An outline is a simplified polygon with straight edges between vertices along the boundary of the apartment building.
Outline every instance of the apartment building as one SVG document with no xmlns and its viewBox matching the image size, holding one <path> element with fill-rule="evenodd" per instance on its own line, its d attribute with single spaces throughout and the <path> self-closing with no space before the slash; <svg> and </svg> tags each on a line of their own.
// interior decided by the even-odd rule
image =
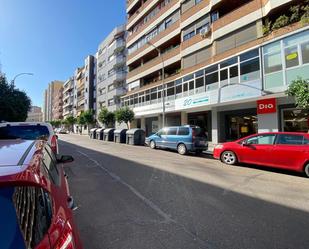
<svg viewBox="0 0 309 249">
<path fill-rule="evenodd" d="M 31 106 L 31 108 L 29 112 L 28 111 L 28 115 L 27 117 L 26 122 L 42 122 L 43 118 L 42 108 L 37 106 Z"/>
<path fill-rule="evenodd" d="M 73 116 L 73 112 L 74 96 L 74 77 L 71 77 L 64 83 L 63 88 L 63 119 L 65 119 L 69 116 Z"/>
<path fill-rule="evenodd" d="M 52 120 L 62 120 L 63 118 L 63 86 L 60 87 L 60 88 L 56 90 L 54 96 L 52 106 Z"/>
<path fill-rule="evenodd" d="M 293 100 L 286 96 L 285 91 L 290 83 L 298 77 L 309 78 L 309 31 L 307 26 L 297 21 L 267 33 L 265 28 L 269 22 L 274 23 L 283 12 L 290 17 L 290 7 L 305 1 L 279 0 L 132 0 L 128 0 L 126 9 L 128 18 L 127 29 L 127 64 L 128 72 L 127 77 L 128 93 L 121 98 L 122 105 L 130 106 L 136 114 L 135 126 L 145 129 L 147 134 L 155 132 L 162 126 L 163 111 L 166 125 L 192 124 L 201 126 L 208 134 L 209 140 L 215 143 L 232 140 L 257 132 L 272 131 L 308 131 L 308 111 L 296 109 Z"/>
<path fill-rule="evenodd" d="M 53 109 L 54 99 L 56 99 L 56 96 L 63 85 L 63 82 L 58 80 L 56 80 L 49 83 L 47 88 L 44 93 L 44 101 L 43 116 L 43 120 L 44 122 L 53 120 Z"/>
<path fill-rule="evenodd" d="M 105 107 L 111 111 L 115 111 L 120 105 L 120 98 L 126 91 L 125 85 L 126 73 L 126 47 L 125 43 L 126 29 L 125 25 L 117 27 L 105 38 L 103 42 L 99 45 L 97 53 L 97 90 L 96 94 L 97 104 L 97 115 L 99 114 L 100 108 Z"/>
</svg>

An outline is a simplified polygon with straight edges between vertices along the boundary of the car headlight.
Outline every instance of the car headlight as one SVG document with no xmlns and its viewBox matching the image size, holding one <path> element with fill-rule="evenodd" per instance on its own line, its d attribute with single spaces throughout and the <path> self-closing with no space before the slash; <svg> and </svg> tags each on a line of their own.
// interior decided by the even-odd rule
<svg viewBox="0 0 309 249">
<path fill-rule="evenodd" d="M 223 145 L 221 144 L 219 144 L 215 146 L 215 149 L 222 149 L 223 147 Z"/>
</svg>

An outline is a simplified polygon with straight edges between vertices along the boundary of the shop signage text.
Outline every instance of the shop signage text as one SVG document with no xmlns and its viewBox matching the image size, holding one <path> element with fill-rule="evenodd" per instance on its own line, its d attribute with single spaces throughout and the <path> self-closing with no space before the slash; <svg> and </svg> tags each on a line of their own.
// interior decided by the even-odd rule
<svg viewBox="0 0 309 249">
<path fill-rule="evenodd" d="M 258 100 L 257 103 L 257 114 L 262 114 L 275 113 L 276 111 L 276 100 L 275 98 L 271 98 L 271 99 Z"/>
</svg>

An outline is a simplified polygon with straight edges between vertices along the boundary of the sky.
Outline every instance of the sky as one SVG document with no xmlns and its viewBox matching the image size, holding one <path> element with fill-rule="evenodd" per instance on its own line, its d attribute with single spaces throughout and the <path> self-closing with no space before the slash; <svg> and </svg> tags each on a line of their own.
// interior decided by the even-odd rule
<svg viewBox="0 0 309 249">
<path fill-rule="evenodd" d="M 125 23 L 125 0 L 0 0 L 0 70 L 5 73 L 8 81 L 12 80 L 17 73 L 28 72 L 33 73 L 33 76 L 25 75 L 18 77 L 15 82 L 16 87 L 26 92 L 31 99 L 33 105 L 42 106 L 43 100 L 43 93 L 49 83 L 53 80 L 66 80 L 73 75 L 74 71 L 77 67 L 82 66 L 87 55 L 92 54 L 94 55 L 100 42 L 117 26 Z"/>
</svg>

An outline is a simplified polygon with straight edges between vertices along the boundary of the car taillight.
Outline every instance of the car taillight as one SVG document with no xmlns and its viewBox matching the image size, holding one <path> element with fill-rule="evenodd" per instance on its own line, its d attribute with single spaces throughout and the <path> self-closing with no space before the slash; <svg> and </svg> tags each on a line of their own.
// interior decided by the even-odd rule
<svg viewBox="0 0 309 249">
<path fill-rule="evenodd" d="M 54 153 L 57 154 L 57 138 L 54 134 L 51 139 L 51 148 Z"/>
<path fill-rule="evenodd" d="M 55 248 L 56 249 L 75 249 L 73 238 L 72 228 L 70 223 L 68 222 L 67 222 L 64 229 L 63 233 L 61 235 L 60 239 L 59 239 L 57 244 Z"/>
<path fill-rule="evenodd" d="M 194 142 L 196 138 L 196 135 L 195 130 L 192 130 L 192 142 Z"/>
</svg>

